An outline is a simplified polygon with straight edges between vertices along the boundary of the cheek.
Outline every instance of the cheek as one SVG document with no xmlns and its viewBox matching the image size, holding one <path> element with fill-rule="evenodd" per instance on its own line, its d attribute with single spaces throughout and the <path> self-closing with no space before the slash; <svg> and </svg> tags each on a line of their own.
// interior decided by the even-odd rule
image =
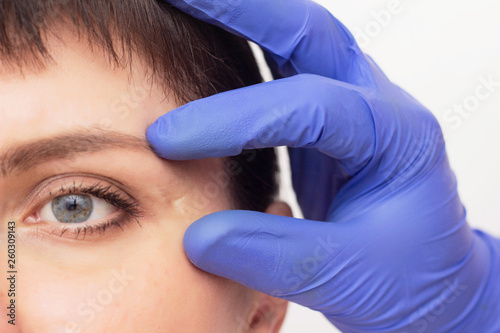
<svg viewBox="0 0 500 333">
<path fill-rule="evenodd" d="M 100 323 L 100 318 L 108 316 L 111 309 L 121 302 L 123 292 L 129 282 L 123 276 L 123 271 L 116 270 L 110 266 L 109 270 L 95 271 L 79 271 L 76 262 L 74 267 L 63 267 L 44 260 L 43 255 L 37 261 L 31 256 L 25 257 L 19 269 L 18 289 L 19 293 L 19 306 L 18 321 L 24 332 L 52 332 L 57 333 L 62 332 L 66 333 L 89 332 L 96 323 Z M 31 274 L 23 274 L 23 272 L 31 272 Z"/>
<path fill-rule="evenodd" d="M 183 332 L 233 332 L 238 322 L 246 322 L 246 313 L 250 307 L 252 291 L 234 282 L 204 272 L 192 265 L 184 252 L 182 244 L 182 237 L 190 222 L 178 220 L 174 223 L 168 221 L 158 224 L 157 237 L 148 246 L 151 260 L 137 263 L 144 275 L 139 278 L 134 285 L 134 290 L 127 294 L 128 302 L 137 302 L 142 305 L 132 310 L 149 324 L 149 332 L 177 331 L 181 327 Z"/>
</svg>

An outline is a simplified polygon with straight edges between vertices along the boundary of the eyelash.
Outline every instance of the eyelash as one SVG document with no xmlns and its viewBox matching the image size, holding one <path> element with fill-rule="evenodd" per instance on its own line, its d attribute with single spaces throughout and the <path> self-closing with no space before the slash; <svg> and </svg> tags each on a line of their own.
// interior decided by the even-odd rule
<svg viewBox="0 0 500 333">
<path fill-rule="evenodd" d="M 124 198 L 122 194 L 117 190 L 113 190 L 111 185 L 103 185 L 99 182 L 93 185 L 85 186 L 83 184 L 77 185 L 74 181 L 71 186 L 67 187 L 61 186 L 56 194 L 49 192 L 51 200 L 60 195 L 79 194 L 87 194 L 102 199 L 108 203 L 124 211 L 126 213 L 122 216 L 113 218 L 105 222 L 99 224 L 74 227 L 63 227 L 60 231 L 60 238 L 70 229 L 75 235 L 75 240 L 83 233 L 83 241 L 87 234 L 93 235 L 97 231 L 101 237 L 109 227 L 118 227 L 123 231 L 123 226 L 130 223 L 134 219 L 138 225 L 142 227 L 138 219 L 143 216 L 142 212 L 137 201 L 131 198 Z M 51 234 L 53 234 L 58 229 L 54 229 Z"/>
</svg>

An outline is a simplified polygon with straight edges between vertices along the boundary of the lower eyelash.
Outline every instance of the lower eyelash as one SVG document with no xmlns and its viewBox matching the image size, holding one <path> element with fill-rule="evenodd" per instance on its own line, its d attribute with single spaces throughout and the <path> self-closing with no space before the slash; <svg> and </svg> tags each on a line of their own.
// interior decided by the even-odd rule
<svg viewBox="0 0 500 333">
<path fill-rule="evenodd" d="M 75 241 L 81 235 L 83 235 L 82 240 L 84 240 L 88 233 L 91 237 L 95 233 L 99 233 L 99 236 L 103 236 L 106 230 L 111 227 L 117 227 L 124 231 L 123 227 L 128 224 L 135 220 L 137 224 L 142 227 L 142 226 L 137 218 L 133 216 L 128 214 L 124 214 L 124 216 L 119 217 L 111 219 L 109 221 L 99 224 L 95 225 L 81 226 L 75 228 L 65 227 L 62 229 L 58 228 L 53 230 L 52 234 L 58 233 L 60 232 L 59 236 L 61 237 L 68 231 L 75 234 Z"/>
</svg>

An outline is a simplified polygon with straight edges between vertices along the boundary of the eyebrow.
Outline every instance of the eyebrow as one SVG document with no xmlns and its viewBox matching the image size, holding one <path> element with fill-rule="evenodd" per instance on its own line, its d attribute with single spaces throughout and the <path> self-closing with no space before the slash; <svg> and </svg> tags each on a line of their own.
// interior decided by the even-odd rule
<svg viewBox="0 0 500 333">
<path fill-rule="evenodd" d="M 92 129 L 69 133 L 61 134 L 47 138 L 25 142 L 8 148 L 5 152 L 0 154 L 0 172 L 1 176 L 5 177 L 14 172 L 24 172 L 39 164 L 54 160 L 65 159 L 69 159 L 80 153 L 90 153 L 110 149 L 124 148 L 126 149 L 154 151 L 152 147 L 145 138 L 140 138 L 135 136 L 114 131 L 106 130 Z"/>
</svg>

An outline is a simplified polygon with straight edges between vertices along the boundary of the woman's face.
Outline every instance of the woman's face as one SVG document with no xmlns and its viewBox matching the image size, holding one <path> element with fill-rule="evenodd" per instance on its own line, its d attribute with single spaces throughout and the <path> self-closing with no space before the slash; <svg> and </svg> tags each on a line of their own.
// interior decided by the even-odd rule
<svg viewBox="0 0 500 333">
<path fill-rule="evenodd" d="M 195 220 L 209 213 L 231 208 L 227 190 L 216 179 L 223 169 L 220 159 L 211 159 L 177 162 L 163 160 L 156 156 L 145 141 L 145 130 L 156 118 L 177 106 L 155 86 L 151 87 L 140 66 L 135 66 L 131 82 L 128 71 L 111 68 L 104 55 L 90 51 L 87 45 L 66 34 L 65 45 L 52 39 L 51 48 L 55 63 L 42 72 L 22 75 L 0 68 L 0 204 L 2 277 L 7 271 L 7 243 L 8 221 L 15 221 L 16 253 L 15 269 L 17 273 L 15 290 L 16 326 L 8 324 L 9 317 L 2 315 L 0 331 L 35 333 L 118 332 L 244 332 L 248 323 L 273 304 L 260 325 L 253 325 L 252 332 L 277 332 L 287 305 L 238 284 L 200 271 L 191 264 L 184 253 L 182 242 L 184 231 Z M 10 283 L 3 277 L 0 283 L 1 306 L 5 311 L 11 300 L 8 293 Z"/>
</svg>

